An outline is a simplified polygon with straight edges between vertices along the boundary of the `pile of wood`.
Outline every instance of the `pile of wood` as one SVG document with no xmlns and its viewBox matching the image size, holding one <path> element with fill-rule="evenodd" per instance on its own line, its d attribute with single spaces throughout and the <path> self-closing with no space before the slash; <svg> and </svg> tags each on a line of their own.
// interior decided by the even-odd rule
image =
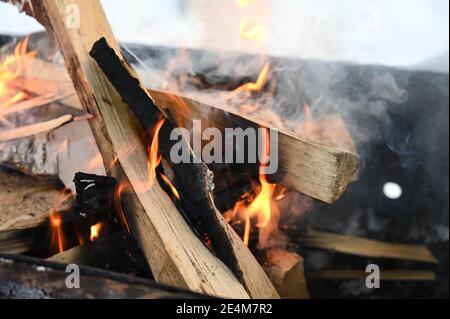
<svg viewBox="0 0 450 319">
<path fill-rule="evenodd" d="M 201 161 L 188 164 L 171 163 L 168 155 L 173 142 L 168 138 L 173 127 L 200 118 L 204 127 L 264 127 L 271 130 L 271 126 L 248 116 L 224 110 L 214 105 L 172 93 L 146 89 L 132 67 L 126 62 L 114 37 L 99 1 L 66 0 L 6 1 L 20 3 L 22 9 L 36 18 L 56 41 L 65 60 L 67 70 L 38 59 L 15 82 L 16 86 L 39 96 L 39 100 L 28 101 L 14 107 L 24 109 L 54 102 L 90 116 L 88 122 L 76 122 L 66 133 L 61 133 L 56 145 L 68 140 L 66 151 L 72 147 L 86 148 L 86 144 L 73 146 L 76 134 L 82 134 L 84 142 L 94 146 L 89 154 L 72 150 L 66 161 L 36 153 L 37 161 L 24 158 L 22 142 L 35 149 L 45 149 L 41 145 L 51 145 L 54 138 L 49 135 L 34 135 L 74 120 L 72 115 L 35 127 L 0 135 L 8 143 L 0 153 L 0 163 L 19 169 L 31 175 L 59 176 L 67 186 L 74 177 L 75 161 L 87 163 L 80 153 L 95 159 L 91 172 L 114 177 L 118 187 L 126 187 L 127 191 L 119 195 L 121 204 L 111 208 L 125 214 L 126 224 L 137 244 L 125 233 L 118 233 L 105 239 L 82 245 L 53 256 L 45 264 L 50 270 L 37 275 L 29 266 L 41 263 L 35 260 L 19 259 L 10 264 L 0 257 L 0 267 L 11 284 L 26 283 L 35 277 L 34 286 L 41 287 L 45 295 L 111 297 L 104 292 L 110 289 L 115 296 L 135 297 L 194 296 L 188 290 L 206 295 L 234 298 L 309 298 L 302 258 L 297 253 L 273 248 L 266 251 L 257 259 L 230 226 L 216 207 L 213 175 L 208 166 Z M 330 139 L 318 130 L 315 134 L 320 142 L 304 138 L 279 127 L 279 172 L 271 177 L 273 181 L 327 203 L 337 201 L 357 172 L 358 159 L 349 135 L 346 149 L 323 143 Z M 60 192 L 51 188 L 42 191 L 42 182 L 33 181 L 28 177 L 18 186 L 11 186 L 9 174 L 5 183 L 15 195 L 10 195 L 0 210 L 0 241 L 11 239 L 10 232 L 30 230 L 50 219 L 51 212 L 68 210 L 72 197 L 55 207 L 51 196 L 60 196 Z M 73 294 L 62 287 L 45 285 L 49 278 L 61 279 L 63 274 L 53 261 L 108 268 L 111 260 L 126 260 L 122 252 L 135 257 L 133 265 L 119 265 L 117 269 L 134 267 L 150 274 L 157 282 L 176 287 L 171 290 L 147 281 L 134 280 L 85 270 L 93 284 Z M 163 165 L 157 167 L 153 180 L 148 180 L 149 145 L 158 142 Z M 66 6 L 78 5 L 83 22 L 74 29 L 65 27 Z M 17 232 L 18 244 L 12 241 L 5 253 L 24 253 L 34 239 Z M 415 248 L 398 247 L 388 258 L 414 256 Z M 161 180 L 162 171 L 176 187 L 180 200 L 176 201 L 167 189 L 167 181 Z M 303 245 L 329 249 L 318 240 L 311 237 L 302 239 Z M 330 118 L 320 125 L 336 124 L 336 129 L 345 130 L 337 118 Z M 123 296 L 120 292 L 131 285 L 137 295 Z M 91 187 L 89 175 L 84 177 L 85 190 Z M 423 258 L 430 262 L 432 257 L 420 248 Z M 29 137 L 21 133 L 25 131 L 34 133 Z M 8 296 L 6 292 L 0 286 L 0 294 Z M 180 101 L 188 110 L 180 110 Z M 161 124 L 155 139 L 157 122 Z M 212 245 L 205 244 L 204 234 Z M 347 253 L 350 248 L 339 248 Z"/>
</svg>

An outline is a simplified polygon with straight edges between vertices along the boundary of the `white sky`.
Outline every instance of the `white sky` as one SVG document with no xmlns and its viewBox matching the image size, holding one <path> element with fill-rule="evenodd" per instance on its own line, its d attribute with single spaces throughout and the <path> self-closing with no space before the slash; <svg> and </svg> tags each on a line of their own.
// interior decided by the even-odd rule
<svg viewBox="0 0 450 319">
<path fill-rule="evenodd" d="M 265 12 L 264 20 L 268 29 L 265 43 L 249 50 L 262 50 L 271 54 L 330 60 L 340 60 L 364 63 L 373 63 L 397 66 L 413 65 L 449 52 L 449 0 L 443 0 L 312 0 L 254 0 L 253 7 L 249 7 L 246 12 Z M 239 37 L 238 30 L 239 12 L 233 0 L 180 0 L 130 0 L 126 1 L 102 0 L 107 15 L 118 38 L 123 41 L 176 46 L 225 48 L 233 50 L 247 49 Z M 23 34 L 42 29 L 33 19 L 18 13 L 15 7 L 0 2 L 0 34 Z"/>
</svg>

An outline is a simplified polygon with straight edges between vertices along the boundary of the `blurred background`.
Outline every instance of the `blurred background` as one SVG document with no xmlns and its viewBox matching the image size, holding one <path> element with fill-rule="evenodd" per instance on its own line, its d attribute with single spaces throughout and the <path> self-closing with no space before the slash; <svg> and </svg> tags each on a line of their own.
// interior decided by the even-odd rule
<svg viewBox="0 0 450 319">
<path fill-rule="evenodd" d="M 448 72 L 448 63 L 449 31 L 448 22 L 449 2 L 445 0 L 398 0 L 394 1 L 382 0 L 355 1 L 351 0 L 334 1 L 330 0 L 315 1 L 311 0 L 256 0 L 247 5 L 245 0 L 237 0 L 242 6 L 237 5 L 235 0 L 210 1 L 206 0 L 173 0 L 157 1 L 135 0 L 127 2 L 126 6 L 116 0 L 102 0 L 105 11 L 118 39 L 122 41 L 145 44 L 195 48 L 207 48 L 253 52 L 263 52 L 272 55 L 339 61 L 407 67 L 423 68 Z M 43 29 L 32 19 L 23 14 L 19 16 L 13 7 L 0 2 L 0 33 L 8 33 L 25 34 Z M 262 40 L 255 44 L 241 38 L 239 32 L 241 16 L 251 16 L 246 27 L 250 29 L 257 25 L 264 25 L 263 30 L 259 30 Z"/>
</svg>

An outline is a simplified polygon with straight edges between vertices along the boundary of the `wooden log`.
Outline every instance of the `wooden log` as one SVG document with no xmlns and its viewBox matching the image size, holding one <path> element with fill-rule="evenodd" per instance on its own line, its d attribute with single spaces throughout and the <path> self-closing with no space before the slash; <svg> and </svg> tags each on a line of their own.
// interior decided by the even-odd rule
<svg viewBox="0 0 450 319">
<path fill-rule="evenodd" d="M 29 175 L 46 177 L 47 178 L 53 178 L 58 175 L 58 157 L 57 146 L 54 142 L 54 139 L 48 134 L 43 133 L 26 138 L 0 143 L 0 165 L 21 171 Z"/>
<path fill-rule="evenodd" d="M 411 270 L 380 270 L 380 280 L 387 281 L 432 281 L 436 280 L 436 276 L 433 271 Z M 362 270 L 322 270 L 320 271 L 315 271 L 308 275 L 310 279 L 342 280 L 362 280 L 366 279 L 369 274 Z"/>
<path fill-rule="evenodd" d="M 293 133 L 281 128 L 277 128 L 278 132 L 279 166 L 278 173 L 270 179 L 279 182 L 288 187 L 325 202 L 332 203 L 336 201 L 345 190 L 355 174 L 358 164 L 358 157 L 355 153 L 313 141 L 297 136 Z M 228 110 L 224 110 L 210 101 L 206 102 L 192 99 L 186 96 L 155 90 L 148 90 L 157 105 L 167 107 L 178 123 L 192 123 L 193 119 L 202 120 L 202 127 L 240 127 L 244 128 L 251 127 L 261 127 L 272 128 L 269 125 L 246 115 L 238 114 Z"/>
<path fill-rule="evenodd" d="M 73 206 L 73 201 L 71 195 L 62 192 L 46 182 L 16 173 L 6 172 L 0 170 L 0 232 L 34 228 L 44 223 L 49 217 L 52 211 L 57 212 L 69 211 Z"/>
<path fill-rule="evenodd" d="M 281 297 L 285 299 L 309 299 L 310 297 L 306 282 L 303 264 L 303 258 L 294 252 L 291 252 L 276 248 L 265 251 L 262 260 L 264 269 L 276 288 Z"/>
<path fill-rule="evenodd" d="M 175 172 L 180 193 L 185 194 L 187 199 L 194 208 L 195 217 L 200 218 L 201 223 L 205 228 L 215 250 L 235 274 L 238 278 L 242 280 L 251 297 L 278 297 L 275 290 L 254 257 L 227 223 L 215 206 L 212 193 L 213 186 L 209 176 L 209 171 L 206 165 L 201 162 L 197 163 L 192 159 L 196 156 L 191 152 L 191 162 L 186 164 L 182 163 L 178 164 L 172 163 L 172 168 Z M 109 48 L 106 42 L 103 38 L 95 43 L 91 53 L 121 95 L 123 100 L 129 105 L 135 115 L 145 128 L 149 128 L 158 116 L 159 111 L 147 93 L 129 71 L 125 62 L 119 60 L 114 51 Z M 170 141 L 169 136 L 173 126 L 169 118 L 162 126 L 159 132 L 159 148 L 167 161 L 170 157 L 170 152 L 174 141 Z"/>
<path fill-rule="evenodd" d="M 355 178 L 358 164 L 358 159 L 355 146 L 342 120 L 336 116 L 331 116 L 298 125 L 294 133 L 279 129 L 280 171 L 273 179 L 314 198 L 330 203 L 334 202 L 345 190 L 349 182 Z M 178 124 L 190 127 L 194 119 L 202 120 L 202 128 L 213 127 L 222 129 L 226 127 L 271 127 L 267 124 L 259 121 L 248 115 L 238 114 L 230 110 L 225 110 L 210 101 L 200 101 L 197 95 L 195 98 L 157 90 L 148 89 L 149 93 L 159 107 L 167 107 Z M 60 67 L 39 59 L 39 70 L 47 70 L 39 73 L 48 75 L 43 77 L 32 69 L 22 79 L 17 81 L 17 86 L 21 88 L 30 88 L 35 92 L 39 91 L 43 94 L 53 92 L 70 95 L 71 87 L 67 85 L 61 85 L 51 79 L 50 74 L 57 73 L 62 77 L 67 72 Z M 71 106 L 77 108 L 77 101 L 72 101 Z M 62 83 L 67 83 L 67 79 L 62 78 Z M 51 89 L 39 89 L 40 86 Z"/>
<path fill-rule="evenodd" d="M 80 283 L 79 288 L 75 289 L 67 287 L 66 282 L 69 273 L 65 271 L 66 265 L 24 256 L 0 255 L 0 271 L 1 275 L 0 286 L 0 299 L 69 299 L 143 299 L 190 298 L 204 298 L 206 297 L 184 290 L 162 285 L 150 280 L 141 279 L 113 272 L 83 266 L 79 267 L 80 273 Z"/>
<path fill-rule="evenodd" d="M 311 231 L 306 235 L 299 238 L 299 243 L 302 247 L 324 249 L 334 252 L 360 256 L 376 258 L 387 258 L 414 261 L 431 263 L 436 264 L 438 261 L 428 248 L 422 245 L 415 245 L 388 243 L 352 236 L 315 231 Z"/>
<path fill-rule="evenodd" d="M 145 183 L 147 161 L 145 149 L 139 142 L 134 152 L 126 157 L 119 159 L 120 165 L 116 165 L 110 172 L 121 182 L 130 183 L 137 192 L 128 197 L 129 207 L 134 208 L 133 212 L 128 212 L 131 227 L 156 277 L 159 281 L 215 295 L 246 299 L 248 295 L 243 287 L 227 268 L 208 251 L 206 247 L 195 237 L 167 196 L 155 182 L 149 189 L 144 190 L 139 186 Z M 32 13 L 56 38 L 64 57 L 75 87 L 82 103 L 96 118 L 91 124 L 107 168 L 113 166 L 116 153 L 133 143 L 139 141 L 140 134 L 133 118 L 115 90 L 88 55 L 93 43 L 104 35 L 119 55 L 120 53 L 100 4 L 98 1 L 75 1 L 84 20 L 78 29 L 67 29 L 64 23 L 66 5 L 73 5 L 74 1 L 63 1 L 46 0 L 42 1 L 32 1 Z"/>
</svg>

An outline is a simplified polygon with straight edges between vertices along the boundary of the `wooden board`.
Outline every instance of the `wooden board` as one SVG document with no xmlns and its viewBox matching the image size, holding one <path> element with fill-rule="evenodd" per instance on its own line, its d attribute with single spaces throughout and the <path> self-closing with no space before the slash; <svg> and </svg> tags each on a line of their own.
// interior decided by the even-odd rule
<svg viewBox="0 0 450 319">
<path fill-rule="evenodd" d="M 423 262 L 434 263 L 438 262 L 436 258 L 429 249 L 422 245 L 414 245 L 390 243 L 383 242 L 352 236 L 315 231 L 311 231 L 306 235 L 299 238 L 299 244 L 303 247 L 324 249 L 329 250 L 334 252 L 376 258 L 388 258 Z"/>
<path fill-rule="evenodd" d="M 336 201 L 346 189 L 354 176 L 358 166 L 359 158 L 355 153 L 310 140 L 297 136 L 293 133 L 281 128 L 276 128 L 278 132 L 279 167 L 278 173 L 270 179 L 279 182 L 288 187 L 325 202 L 332 203 Z M 148 90 L 157 105 L 167 107 L 178 122 L 189 124 L 194 119 L 202 120 L 202 127 L 229 127 L 233 128 L 262 127 L 272 128 L 270 125 L 244 115 L 234 113 L 229 110 L 224 110 L 208 101 L 204 102 L 176 94 L 155 90 Z"/>
</svg>

